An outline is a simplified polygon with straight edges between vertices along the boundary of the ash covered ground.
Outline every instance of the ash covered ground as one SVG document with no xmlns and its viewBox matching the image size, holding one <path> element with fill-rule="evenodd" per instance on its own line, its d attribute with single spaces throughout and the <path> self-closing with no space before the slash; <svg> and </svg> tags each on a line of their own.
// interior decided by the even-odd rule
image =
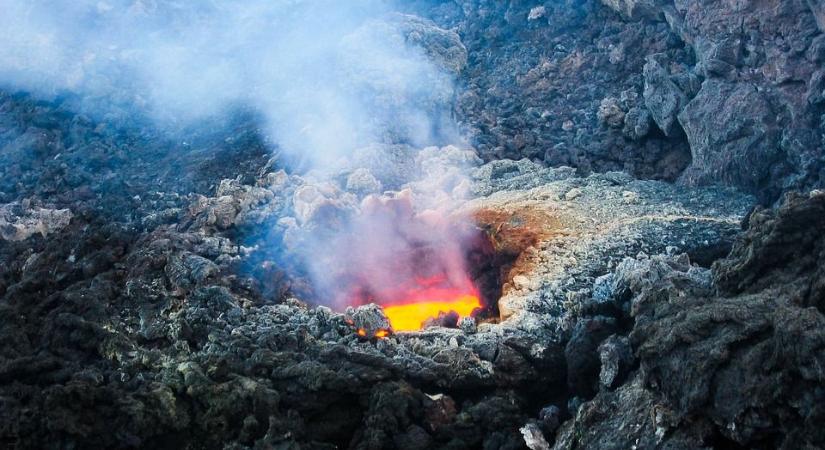
<svg viewBox="0 0 825 450">
<path fill-rule="evenodd" d="M 96 91 L 48 93 L 11 83 L 0 92 L 0 444 L 12 448 L 276 448 L 280 449 L 813 448 L 825 447 L 825 315 L 825 196 L 823 186 L 823 78 L 825 9 L 815 1 L 728 2 L 608 1 L 406 2 L 368 26 L 397 36 L 422 54 L 432 66 L 455 82 L 430 77 L 424 94 L 402 82 L 400 95 L 379 96 L 380 111 L 435 111 L 433 146 L 403 138 L 411 122 L 379 123 L 382 139 L 349 153 L 332 173 L 317 170 L 279 141 L 265 109 L 233 105 L 228 111 L 170 127 Z M 409 198 L 440 200 L 442 218 L 468 218 L 493 250 L 468 256 L 470 277 L 485 288 L 485 314 L 476 319 L 437 320 L 421 331 L 377 336 L 387 322 L 376 306 L 347 309 L 325 301 L 313 263 L 324 256 L 326 239 L 376 195 L 389 204 Z M 388 93 L 356 72 L 342 87 Z M 132 12 L 136 5 L 165 14 L 163 2 L 125 2 Z M 118 105 L 99 115 L 99 103 Z M 462 143 L 444 142 L 456 132 Z"/>
</svg>

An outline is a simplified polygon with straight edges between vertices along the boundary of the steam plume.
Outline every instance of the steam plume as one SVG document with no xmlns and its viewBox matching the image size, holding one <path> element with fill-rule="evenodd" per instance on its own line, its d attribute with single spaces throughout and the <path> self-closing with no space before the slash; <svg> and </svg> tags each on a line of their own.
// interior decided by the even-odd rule
<svg viewBox="0 0 825 450">
<path fill-rule="evenodd" d="M 391 9 L 389 3 L 376 0 L 331 1 L 327 0 L 214 0 L 206 2 L 184 2 L 147 0 L 0 0 L 0 84 L 49 96 L 69 91 L 86 97 L 85 107 L 102 114 L 110 106 L 146 107 L 161 123 L 188 122 L 218 113 L 235 104 L 252 105 L 267 117 L 267 129 L 282 148 L 300 154 L 317 168 L 333 164 L 356 148 L 372 142 L 408 142 L 418 146 L 433 142 L 432 130 L 438 126 L 430 108 L 451 93 L 449 78 L 426 58 L 421 48 L 408 45 L 397 24 L 385 19 Z"/>
<path fill-rule="evenodd" d="M 390 2 L 376 0 L 215 0 L 196 2 L 151 0 L 0 0 L 0 87 L 27 90 L 46 97 L 70 92 L 80 98 L 79 109 L 102 118 L 116 110 L 151 116 L 164 129 L 190 125 L 206 117 L 223 114 L 238 104 L 254 108 L 265 118 L 264 133 L 285 152 L 300 158 L 313 173 L 317 184 L 333 184 L 333 176 L 359 169 L 364 177 L 376 176 L 378 186 L 396 189 L 408 183 L 427 203 L 410 203 L 410 208 L 437 207 L 462 188 L 463 174 L 443 167 L 437 155 L 423 162 L 417 148 L 461 142 L 449 114 L 454 78 L 466 61 L 466 53 L 457 36 L 418 18 L 393 13 Z M 371 213 L 359 216 L 359 199 L 336 199 L 354 213 L 342 227 L 302 239 L 301 245 L 312 252 L 326 251 L 333 265 L 354 261 L 363 265 L 373 290 L 390 284 L 417 262 L 404 260 L 421 245 L 444 248 L 439 264 L 450 277 L 463 270 L 458 244 L 443 245 L 452 239 L 444 227 L 425 230 L 399 224 L 412 216 L 392 218 L 371 208 Z M 334 283 L 324 277 L 328 265 L 315 266 L 317 253 L 305 256 L 318 285 L 328 292 Z M 379 266 L 391 248 L 400 259 L 391 273 Z M 372 236 L 357 246 L 344 245 L 350 235 Z M 326 198 L 309 192 L 311 199 Z"/>
</svg>

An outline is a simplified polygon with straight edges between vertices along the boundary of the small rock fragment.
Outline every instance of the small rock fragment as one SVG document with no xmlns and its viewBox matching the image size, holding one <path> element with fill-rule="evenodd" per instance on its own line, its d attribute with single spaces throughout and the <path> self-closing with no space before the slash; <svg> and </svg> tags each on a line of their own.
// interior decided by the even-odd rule
<svg viewBox="0 0 825 450">
<path fill-rule="evenodd" d="M 528 21 L 532 21 L 545 17 L 546 13 L 546 8 L 543 6 L 538 6 L 531 9 L 528 16 Z"/>
<path fill-rule="evenodd" d="M 630 191 L 623 191 L 622 194 L 622 199 L 623 203 L 628 204 L 634 204 L 638 203 L 639 198 L 637 193 Z"/>
<path fill-rule="evenodd" d="M 518 430 L 522 433 L 525 443 L 530 450 L 549 450 L 550 446 L 543 434 L 539 425 L 536 422 L 532 421 Z"/>
<path fill-rule="evenodd" d="M 571 201 L 581 196 L 582 192 L 581 189 L 577 188 L 572 188 L 574 189 L 570 189 L 564 196 L 564 200 Z"/>
<path fill-rule="evenodd" d="M 560 408 L 554 405 L 544 407 L 539 413 L 539 417 L 543 431 L 549 435 L 557 430 L 561 422 L 561 412 Z"/>
<path fill-rule="evenodd" d="M 477 330 L 477 325 L 476 320 L 472 317 L 463 317 L 459 323 L 459 327 L 464 333 L 469 334 L 474 334 Z"/>
<path fill-rule="evenodd" d="M 607 97 L 601 101 L 597 114 L 598 119 L 602 122 L 613 128 L 621 127 L 624 123 L 625 113 L 621 108 L 617 99 L 613 97 Z"/>
<path fill-rule="evenodd" d="M 368 304 L 356 308 L 348 307 L 345 313 L 345 320 L 349 325 L 353 327 L 356 335 L 363 339 L 382 338 L 387 336 L 391 327 L 390 323 L 381 307 L 375 304 Z"/>
<path fill-rule="evenodd" d="M 632 365 L 633 357 L 632 350 L 628 338 L 623 336 L 612 335 L 601 344 L 598 349 L 601 364 L 601 368 L 599 378 L 601 385 L 606 388 L 612 388 L 619 384 L 627 373 Z"/>
</svg>

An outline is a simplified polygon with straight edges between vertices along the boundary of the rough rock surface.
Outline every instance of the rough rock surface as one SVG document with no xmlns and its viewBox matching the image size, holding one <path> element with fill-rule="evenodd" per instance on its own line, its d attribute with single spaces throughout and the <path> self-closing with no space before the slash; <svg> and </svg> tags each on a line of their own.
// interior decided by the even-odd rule
<svg viewBox="0 0 825 450">
<path fill-rule="evenodd" d="M 788 195 L 777 211 L 760 210 L 751 214 L 749 231 L 736 243 L 729 257 L 720 261 L 709 270 L 691 266 L 687 257 L 656 257 L 645 260 L 625 260 L 615 273 L 615 295 L 626 298 L 634 324 L 630 337 L 639 368 L 629 382 L 615 390 L 604 388 L 593 400 L 584 404 L 574 418 L 563 426 L 556 442 L 556 448 L 618 448 L 639 447 L 690 448 L 738 445 L 749 448 L 820 448 L 825 442 L 825 435 L 821 429 L 825 348 L 825 318 L 822 261 L 825 244 L 820 231 L 825 224 L 825 195 L 815 192 L 809 197 Z"/>
<path fill-rule="evenodd" d="M 626 326 L 614 318 L 578 320 L 591 284 L 624 257 L 677 249 L 702 254 L 710 247 L 728 247 L 752 199 L 723 188 L 684 190 L 661 182 L 637 181 L 620 172 L 580 178 L 570 168 L 548 169 L 529 161 L 500 161 L 477 167 L 468 185 L 456 184 L 457 193 L 477 198 L 461 206 L 478 211 L 479 224 L 500 224 L 498 244 L 523 256 L 506 287 L 513 314 L 505 320 L 382 336 L 387 320 L 370 307 L 347 312 L 310 306 L 291 296 L 306 291 L 288 245 L 271 247 L 331 217 L 329 212 L 357 207 L 362 185 L 348 180 L 365 177 L 361 164 L 327 183 L 285 172 L 253 153 L 237 162 L 242 174 L 198 191 L 196 183 L 136 198 L 132 190 L 151 181 L 159 186 L 179 186 L 129 160 L 146 156 L 138 151 L 117 168 L 133 185 L 98 196 L 69 195 L 50 188 L 64 182 L 60 176 L 32 185 L 57 208 L 71 206 L 74 215 L 65 227 L 19 241 L 4 241 L 1 251 L 0 306 L 0 440 L 19 447 L 176 448 L 344 447 L 359 448 L 517 448 L 549 445 L 571 395 L 591 396 L 599 386 L 599 342 Z M 450 184 L 461 170 L 481 164 L 472 152 L 451 147 L 414 150 L 414 170 Z M 404 170 L 391 168 L 372 178 L 385 185 Z M 46 145 L 42 161 L 51 161 L 64 147 Z M 517 245 L 521 232 L 536 235 L 531 248 Z M 219 180 L 223 164 L 215 164 L 205 179 Z M 412 193 L 430 193 L 428 186 L 409 183 Z M 92 189 L 103 189 L 106 179 L 90 178 Z M 241 157 L 215 149 L 210 158 Z M 56 118 L 53 133 L 60 133 L 66 122 Z M 151 133 L 144 131 L 142 144 L 152 147 Z"/>
<path fill-rule="evenodd" d="M 822 1 L 575 0 L 555 1 L 406 1 L 402 11 L 364 32 L 381 32 L 392 20 L 403 25 L 397 38 L 411 41 L 459 83 L 443 82 L 428 96 L 414 99 L 445 117 L 454 115 L 486 164 L 472 151 L 456 147 L 418 149 L 407 143 L 363 147 L 332 179 L 294 172 L 257 128 L 255 114 L 243 109 L 184 132 L 186 140 L 170 139 L 142 117 L 116 107 L 102 120 L 84 116 L 70 94 L 45 101 L 24 93 L 0 93 L 0 446 L 15 448 L 299 448 L 416 449 L 439 448 L 823 448 L 825 320 L 825 195 L 813 189 L 825 183 L 823 156 L 825 116 L 825 42 Z M 365 195 L 404 188 L 436 201 L 441 192 L 414 181 L 425 173 L 461 201 L 454 213 L 470 212 L 507 263 L 501 266 L 497 319 L 462 320 L 455 329 L 433 325 L 418 333 L 385 334 L 387 320 L 375 305 L 341 312 L 308 304 L 312 291 L 293 252 L 304 234 L 339 213 L 353 214 Z M 779 207 L 746 213 L 755 199 L 732 189 L 739 188 L 768 204 L 792 188 L 811 193 L 786 196 Z"/>
<path fill-rule="evenodd" d="M 769 203 L 787 189 L 808 190 L 825 185 L 825 99 L 823 5 L 817 0 L 777 0 L 744 2 L 684 0 L 491 1 L 465 0 L 454 2 L 414 2 L 416 11 L 458 32 L 469 54 L 455 110 L 485 159 L 524 157 L 551 165 L 568 165 L 584 171 L 623 170 L 642 178 L 680 179 L 687 184 L 721 183 L 742 188 Z M 648 116 L 655 125 L 648 127 Z"/>
<path fill-rule="evenodd" d="M 548 169 L 526 160 L 516 161 L 495 161 L 477 169 L 473 176 L 476 193 L 493 193 L 467 202 L 463 208 L 474 211 L 479 223 L 496 229 L 495 240 L 500 249 L 516 253 L 518 259 L 505 283 L 498 308 L 503 318 L 516 317 L 520 327 L 565 329 L 565 306 L 573 293 L 590 289 L 597 277 L 608 272 L 627 255 L 689 252 L 697 260 L 708 264 L 728 251 L 728 244 L 738 232 L 740 219 L 747 211 L 753 200 L 726 189 L 684 190 L 662 182 L 638 181 L 622 173 L 595 174 L 585 178 L 574 177 L 570 168 Z M 551 318 L 542 314 L 549 307 L 558 312 Z"/>
<path fill-rule="evenodd" d="M 7 240 L 16 241 L 24 240 L 37 232 L 44 236 L 68 225 L 72 217 L 71 211 L 67 209 L 59 210 L 27 206 L 19 204 L 9 204 L 0 206 L 0 238 Z"/>
<path fill-rule="evenodd" d="M 690 162 L 690 150 L 683 135 L 667 136 L 647 124 L 648 115 L 639 112 L 645 110 L 643 68 L 648 55 L 663 54 L 672 61 L 674 70 L 687 71 L 693 64 L 693 54 L 663 20 L 628 23 L 618 14 L 597 0 L 552 2 L 466 0 L 457 2 L 413 2 L 410 8 L 432 19 L 441 26 L 456 29 L 468 52 L 468 63 L 461 75 L 455 110 L 471 140 L 484 160 L 505 158 L 518 159 L 525 158 L 556 166 L 571 166 L 584 171 L 625 171 L 644 178 L 675 179 Z M 634 16 L 643 15 L 654 2 L 613 2 Z M 662 16 L 656 9 L 650 11 L 654 17 Z"/>
</svg>

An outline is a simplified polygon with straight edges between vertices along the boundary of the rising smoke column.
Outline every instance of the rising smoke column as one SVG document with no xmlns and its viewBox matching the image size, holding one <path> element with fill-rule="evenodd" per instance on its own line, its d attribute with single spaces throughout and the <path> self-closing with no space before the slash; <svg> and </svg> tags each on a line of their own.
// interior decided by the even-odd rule
<svg viewBox="0 0 825 450">
<path fill-rule="evenodd" d="M 84 112 L 103 117 L 116 107 L 154 116 L 159 126 L 188 125 L 237 105 L 254 106 L 266 119 L 265 130 L 281 148 L 306 160 L 310 168 L 325 169 L 338 166 L 354 149 L 376 142 L 404 142 L 419 146 L 435 143 L 434 129 L 448 128 L 437 109 L 452 92 L 451 76 L 432 63 L 420 46 L 408 45 L 409 34 L 401 28 L 413 22 L 391 14 L 392 4 L 377 0 L 215 0 L 200 2 L 149 0 L 0 0 L 0 87 L 30 91 L 45 97 L 69 93 L 82 97 Z"/>
<path fill-rule="evenodd" d="M 0 0 L 0 88 L 27 90 L 45 98 L 68 93 L 78 99 L 77 108 L 99 120 L 113 116 L 147 116 L 170 135 L 210 117 L 229 114 L 236 105 L 254 108 L 264 119 L 261 132 L 284 153 L 299 161 L 307 182 L 295 204 L 300 229 L 292 251 L 305 261 L 317 290 L 317 300 L 336 306 L 373 297 L 385 300 L 403 296 L 421 278 L 444 277 L 442 284 L 469 290 L 463 260 L 464 224 L 457 218 L 445 219 L 451 202 L 468 190 L 462 168 L 475 164 L 474 154 L 453 148 L 462 164 L 448 166 L 435 148 L 420 153 L 422 147 L 462 142 L 450 116 L 455 78 L 466 63 L 467 54 L 457 35 L 420 18 L 394 13 L 391 2 L 375 0 L 215 0 L 200 2 L 149 0 Z M 392 199 L 344 193 L 338 180 L 356 172 L 385 189 L 412 189 Z M 335 204 L 337 221 L 327 224 L 313 215 L 318 202 Z M 367 298 L 348 295 L 353 288 L 369 291 Z M 341 276 L 337 268 L 352 268 Z"/>
</svg>

